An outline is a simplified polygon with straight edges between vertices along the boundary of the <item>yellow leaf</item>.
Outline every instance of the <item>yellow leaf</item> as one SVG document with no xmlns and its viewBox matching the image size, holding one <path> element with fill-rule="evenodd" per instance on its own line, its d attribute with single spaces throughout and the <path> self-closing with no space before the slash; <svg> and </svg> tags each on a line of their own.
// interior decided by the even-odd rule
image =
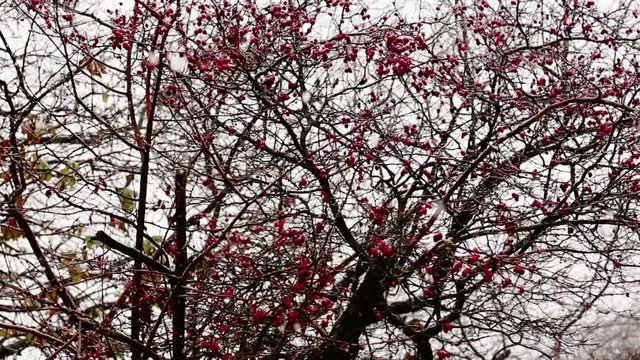
<svg viewBox="0 0 640 360">
<path fill-rule="evenodd" d="M 4 339 L 8 339 L 13 337 L 16 336 L 16 332 L 14 330 L 8 329 L 0 329 L 0 338 Z"/>
<path fill-rule="evenodd" d="M 61 262 L 62 268 L 65 268 L 69 273 L 70 278 L 72 283 L 76 283 L 81 281 L 84 277 L 85 273 L 81 266 L 77 263 L 76 256 L 74 253 L 64 253 Z"/>
<path fill-rule="evenodd" d="M 52 303 L 57 303 L 59 298 L 57 293 L 55 290 L 51 290 L 45 293 L 45 299 L 51 302 Z"/>
<path fill-rule="evenodd" d="M 46 122 L 33 115 L 23 122 L 21 130 L 27 139 L 27 143 L 33 144 L 38 143 L 44 134 L 48 133 L 50 126 L 46 124 Z"/>
<path fill-rule="evenodd" d="M 15 202 L 16 206 L 19 210 L 23 210 L 24 209 L 25 199 L 21 197 L 18 197 Z"/>
<path fill-rule="evenodd" d="M 124 187 L 122 188 L 116 188 L 116 190 L 121 206 L 124 211 L 129 213 L 133 213 L 135 209 L 135 204 L 136 192 L 132 189 Z"/>
<path fill-rule="evenodd" d="M 5 224 L 1 225 L 0 226 L 0 232 L 5 240 L 13 240 L 17 239 L 22 235 L 22 231 L 21 230 L 18 226 L 15 220 L 16 219 L 9 219 Z"/>
<path fill-rule="evenodd" d="M 99 77 L 106 73 L 106 68 L 104 64 L 92 57 L 88 56 L 81 61 L 81 66 L 82 64 L 84 69 L 85 69 L 92 75 Z"/>
</svg>

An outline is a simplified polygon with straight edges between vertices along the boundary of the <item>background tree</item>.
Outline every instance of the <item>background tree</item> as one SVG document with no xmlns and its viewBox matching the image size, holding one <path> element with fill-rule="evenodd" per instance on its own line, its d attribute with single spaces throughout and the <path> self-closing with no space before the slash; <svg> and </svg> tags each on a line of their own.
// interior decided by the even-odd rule
<svg viewBox="0 0 640 360">
<path fill-rule="evenodd" d="M 619 321 L 608 326 L 601 326 L 602 330 L 596 340 L 596 345 L 590 347 L 581 354 L 586 358 L 590 359 L 599 360 L 618 359 L 635 360 L 640 358 L 640 350 L 638 346 L 637 335 L 637 320 L 620 323 Z"/>
<path fill-rule="evenodd" d="M 29 358 L 234 359 L 478 358 L 493 359 L 569 356 L 587 341 L 595 317 L 603 308 L 622 312 L 622 299 L 637 300 L 638 202 L 638 47 L 637 4 L 629 0 L 606 10 L 589 1 L 443 1 L 434 7 L 407 2 L 380 10 L 347 1 L 130 1 L 111 4 L 89 1 L 10 0 L 0 3 L 4 14 L 0 31 L 1 200 L 2 264 L 0 307 L 3 357 L 19 353 Z"/>
</svg>

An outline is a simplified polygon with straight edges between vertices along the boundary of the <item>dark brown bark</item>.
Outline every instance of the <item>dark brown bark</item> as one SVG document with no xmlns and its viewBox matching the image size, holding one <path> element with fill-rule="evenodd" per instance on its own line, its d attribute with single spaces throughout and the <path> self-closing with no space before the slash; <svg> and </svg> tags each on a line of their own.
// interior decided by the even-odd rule
<svg viewBox="0 0 640 360">
<path fill-rule="evenodd" d="M 182 172 L 178 172 L 175 177 L 176 197 L 176 211 L 174 219 L 175 223 L 176 241 L 176 262 L 175 271 L 176 279 L 172 279 L 173 335 L 173 342 L 172 346 L 173 352 L 173 360 L 181 360 L 185 359 L 185 353 L 184 349 L 185 343 L 185 299 L 184 282 L 182 276 L 187 264 L 187 239 L 186 235 L 187 231 L 186 212 L 186 174 Z"/>
<path fill-rule="evenodd" d="M 111 237 L 107 234 L 102 231 L 98 231 L 94 237 L 94 239 L 99 241 L 109 248 L 117 251 L 135 260 L 139 261 L 150 268 L 165 274 L 171 273 L 172 271 L 164 265 L 150 257 L 135 249 L 127 246 L 119 242 Z"/>
<path fill-rule="evenodd" d="M 348 306 L 337 322 L 330 334 L 331 339 L 326 341 L 316 352 L 311 354 L 310 359 L 343 360 L 355 359 L 360 351 L 360 347 L 358 341 L 360 337 L 364 332 L 367 326 L 377 321 L 376 314 L 376 309 L 381 306 L 384 300 L 383 296 L 384 290 L 383 282 L 384 278 L 384 270 L 383 266 L 376 264 L 371 264 L 369 269 L 366 274 L 364 279 L 352 297 Z"/>
</svg>

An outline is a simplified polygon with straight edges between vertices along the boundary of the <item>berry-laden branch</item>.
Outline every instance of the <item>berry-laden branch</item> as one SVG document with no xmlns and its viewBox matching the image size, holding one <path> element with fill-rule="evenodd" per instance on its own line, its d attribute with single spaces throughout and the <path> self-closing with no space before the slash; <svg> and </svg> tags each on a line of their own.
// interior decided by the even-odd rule
<svg viewBox="0 0 640 360">
<path fill-rule="evenodd" d="M 408 6 L 392 3 L 373 8 L 363 0 L 255 1 L 194 1 L 74 2 L 28 0 L 0 5 L 6 30 L 0 30 L 0 173 L 0 304 L 0 315 L 12 328 L 0 329 L 7 339 L 0 352 L 54 359 L 343 359 L 416 359 L 569 357 L 589 351 L 590 336 L 603 326 L 603 312 L 615 320 L 638 311 L 632 300 L 640 297 L 636 269 L 640 261 L 640 174 L 638 34 L 640 14 L 631 0 L 607 7 L 594 1 L 521 0 L 510 3 L 458 0 Z"/>
</svg>

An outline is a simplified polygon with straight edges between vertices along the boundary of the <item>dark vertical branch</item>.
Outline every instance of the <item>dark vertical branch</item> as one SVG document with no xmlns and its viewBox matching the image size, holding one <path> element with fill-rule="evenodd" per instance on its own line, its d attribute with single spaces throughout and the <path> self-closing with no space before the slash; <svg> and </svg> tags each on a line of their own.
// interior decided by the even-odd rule
<svg viewBox="0 0 640 360">
<path fill-rule="evenodd" d="M 139 202 L 137 217 L 136 241 L 135 246 L 139 252 L 144 252 L 144 244 L 145 220 L 148 178 L 149 178 L 151 145 L 153 137 L 153 133 L 155 102 L 150 100 L 150 93 L 158 94 L 160 89 L 163 69 L 163 58 L 161 57 L 156 80 L 152 90 L 150 77 L 147 78 L 146 87 L 146 132 L 144 142 L 141 153 L 142 160 L 141 169 Z M 141 297 L 140 291 L 134 291 L 132 295 L 132 322 L 131 335 L 134 340 L 139 340 L 141 325 L 140 319 L 141 311 L 140 305 Z M 142 263 L 136 259 L 134 265 L 134 278 L 132 284 L 135 289 L 140 289 L 142 282 L 141 271 L 142 267 Z M 132 353 L 132 360 L 137 360 L 141 359 L 142 353 L 135 349 Z M 135 115 L 131 114 L 131 126 L 136 130 L 135 119 Z M 132 104 L 132 98 L 128 98 L 130 105 Z M 127 80 L 130 81 L 130 74 L 128 74 Z M 130 50 L 127 56 L 131 56 Z M 133 109 L 130 107 L 130 114 Z"/>
<path fill-rule="evenodd" d="M 363 281 L 351 298 L 347 307 L 331 331 L 330 337 L 318 350 L 314 351 L 308 359 L 337 360 L 349 360 L 356 359 L 360 350 L 358 342 L 360 337 L 364 332 L 367 326 L 373 323 L 377 320 L 375 312 L 377 307 L 381 307 L 384 301 L 384 288 L 383 284 L 384 272 L 384 265 L 371 264 Z"/>
<path fill-rule="evenodd" d="M 138 210 L 136 220 L 136 234 L 135 249 L 142 253 L 144 249 L 144 238 L 147 186 L 149 168 L 150 146 L 150 142 L 143 142 L 135 120 L 135 113 L 133 95 L 132 68 L 132 52 L 130 49 L 127 53 L 127 63 L 126 86 L 127 100 L 131 126 L 134 131 L 138 147 L 141 148 L 141 175 L 139 193 Z M 131 338 L 135 341 L 140 340 L 141 324 L 141 310 L 140 305 L 141 299 L 142 271 L 142 263 L 139 259 L 134 259 L 132 286 L 133 290 L 131 298 Z M 132 360 L 140 360 L 142 354 L 140 349 L 132 348 Z M 149 128 L 147 134 L 151 134 Z M 135 9 L 139 8 L 136 3 Z M 150 123 L 152 119 L 147 119 Z"/>
<path fill-rule="evenodd" d="M 137 223 L 135 249 L 139 252 L 144 253 L 144 242 L 145 220 L 147 191 L 149 171 L 150 151 L 150 141 L 144 144 L 142 160 L 138 209 L 136 224 Z M 141 308 L 140 310 L 141 294 L 140 290 L 142 285 L 142 263 L 139 259 L 135 259 L 133 269 L 133 288 L 135 289 L 132 294 L 132 312 L 131 337 L 135 340 L 140 340 L 141 320 Z M 141 353 L 136 350 L 132 351 L 132 360 L 140 360 Z"/>
<path fill-rule="evenodd" d="M 176 249 L 175 271 L 176 277 L 172 281 L 172 285 L 173 329 L 173 360 L 181 360 L 185 359 L 185 354 L 184 350 L 185 342 L 185 305 L 184 282 L 181 278 L 186 267 L 187 263 L 187 241 L 186 234 L 187 230 L 186 211 L 186 174 L 179 171 L 175 177 L 175 202 L 176 210 L 174 218 L 176 238 Z"/>
</svg>

